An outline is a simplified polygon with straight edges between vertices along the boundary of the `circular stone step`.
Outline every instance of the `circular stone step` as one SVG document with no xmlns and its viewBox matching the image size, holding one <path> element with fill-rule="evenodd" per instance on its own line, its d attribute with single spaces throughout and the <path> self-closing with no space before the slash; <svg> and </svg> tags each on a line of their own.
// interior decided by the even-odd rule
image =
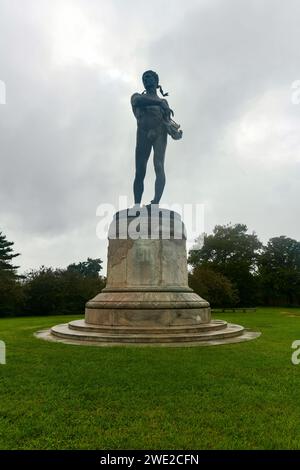
<svg viewBox="0 0 300 470">
<path fill-rule="evenodd" d="M 227 327 L 227 321 L 215 320 L 208 323 L 202 323 L 197 325 L 154 327 L 138 327 L 116 326 L 105 326 L 86 323 L 85 320 L 75 320 L 68 323 L 70 330 L 77 330 L 87 332 L 93 332 L 107 334 L 151 334 L 155 334 L 159 335 L 164 334 L 182 334 L 199 333 L 199 332 L 220 330 Z"/>
<path fill-rule="evenodd" d="M 83 342 L 110 343 L 119 344 L 134 343 L 143 344 L 154 343 L 158 344 L 163 343 L 174 343 L 197 342 L 215 340 L 235 337 L 243 334 L 244 329 L 241 325 L 228 324 L 222 329 L 214 331 L 215 330 L 204 331 L 193 333 L 173 333 L 171 332 L 158 334 L 136 333 L 118 333 L 118 334 L 89 331 L 69 329 L 69 324 L 61 324 L 54 326 L 51 330 L 51 334 L 60 338 L 72 340 L 79 340 Z"/>
</svg>

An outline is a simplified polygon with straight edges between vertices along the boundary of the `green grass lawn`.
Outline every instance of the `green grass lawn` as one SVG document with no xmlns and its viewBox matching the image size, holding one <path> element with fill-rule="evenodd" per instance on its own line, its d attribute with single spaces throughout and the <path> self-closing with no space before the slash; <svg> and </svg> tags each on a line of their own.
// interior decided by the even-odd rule
<svg viewBox="0 0 300 470">
<path fill-rule="evenodd" d="M 0 339 L 7 343 L 7 365 L 0 365 L 0 449 L 215 449 L 300 449 L 300 365 L 296 366 L 291 363 L 291 343 L 300 337 L 300 309 L 268 308 L 249 313 L 218 314 L 214 316 L 263 332 L 262 336 L 254 341 L 229 345 L 187 348 L 74 346 L 44 341 L 33 336 L 34 331 L 72 320 L 67 316 L 0 319 Z"/>
</svg>

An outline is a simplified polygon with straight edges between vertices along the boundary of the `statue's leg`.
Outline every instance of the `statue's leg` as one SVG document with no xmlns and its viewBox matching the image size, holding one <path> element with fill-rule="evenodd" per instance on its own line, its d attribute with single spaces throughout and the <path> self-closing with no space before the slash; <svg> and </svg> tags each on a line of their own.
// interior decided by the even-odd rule
<svg viewBox="0 0 300 470">
<path fill-rule="evenodd" d="M 157 138 L 153 144 L 154 152 L 154 167 L 156 176 L 155 185 L 155 192 L 154 199 L 150 202 L 153 204 L 159 204 L 164 188 L 165 184 L 165 175 L 164 166 L 165 154 L 167 143 L 167 133 L 163 128 Z"/>
<path fill-rule="evenodd" d="M 144 180 L 146 172 L 147 164 L 151 151 L 152 143 L 147 138 L 147 133 L 141 130 L 137 130 L 137 138 L 135 158 L 135 163 L 136 167 L 134 183 L 133 187 L 134 193 L 134 198 L 135 204 L 140 204 L 142 196 L 144 189 Z"/>
</svg>

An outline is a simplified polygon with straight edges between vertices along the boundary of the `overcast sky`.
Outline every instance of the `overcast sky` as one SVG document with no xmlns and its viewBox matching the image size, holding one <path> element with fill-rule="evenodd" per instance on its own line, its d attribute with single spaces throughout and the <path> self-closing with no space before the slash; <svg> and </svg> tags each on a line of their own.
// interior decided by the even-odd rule
<svg viewBox="0 0 300 470">
<path fill-rule="evenodd" d="M 117 204 L 119 195 L 128 196 L 129 205 L 133 203 L 132 194 L 136 124 L 130 105 L 130 94 L 143 90 L 141 76 L 144 70 L 153 69 L 159 73 L 161 85 L 169 94 L 168 100 L 184 133 L 182 141 L 169 141 L 166 157 L 167 182 L 162 203 L 205 203 L 205 231 L 209 233 L 216 224 L 243 222 L 265 242 L 272 236 L 286 235 L 300 240 L 299 200 L 300 132 L 300 100 L 292 84 L 300 79 L 299 43 L 300 0 L 172 0 L 0 0 L 0 79 L 6 85 L 6 104 L 0 104 L 0 228 L 15 244 L 22 271 L 45 264 L 59 267 L 91 257 L 101 257 L 105 262 L 107 243 L 96 236 L 97 206 L 102 203 Z M 153 195 L 154 170 L 150 159 L 143 202 L 149 202 Z"/>
</svg>

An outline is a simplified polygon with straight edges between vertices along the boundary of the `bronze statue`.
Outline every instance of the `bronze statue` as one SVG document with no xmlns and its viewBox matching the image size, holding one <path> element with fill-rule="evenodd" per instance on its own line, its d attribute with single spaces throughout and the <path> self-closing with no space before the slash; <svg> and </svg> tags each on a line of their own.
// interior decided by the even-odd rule
<svg viewBox="0 0 300 470">
<path fill-rule="evenodd" d="M 131 98 L 131 103 L 134 114 L 137 120 L 137 134 L 135 160 L 136 169 L 133 189 L 135 205 L 140 205 L 144 188 L 144 180 L 146 172 L 147 164 L 152 148 L 154 152 L 154 165 L 156 177 L 155 184 L 155 194 L 153 199 L 150 204 L 159 204 L 164 189 L 165 183 L 164 161 L 168 134 L 175 140 L 181 139 L 182 133 L 178 124 L 170 118 L 174 115 L 165 98 L 160 98 L 157 94 L 158 87 L 163 97 L 168 96 L 168 94 L 164 93 L 159 83 L 159 78 L 156 72 L 149 70 L 143 73 L 142 79 L 145 89 L 143 93 L 134 93 Z"/>
</svg>

